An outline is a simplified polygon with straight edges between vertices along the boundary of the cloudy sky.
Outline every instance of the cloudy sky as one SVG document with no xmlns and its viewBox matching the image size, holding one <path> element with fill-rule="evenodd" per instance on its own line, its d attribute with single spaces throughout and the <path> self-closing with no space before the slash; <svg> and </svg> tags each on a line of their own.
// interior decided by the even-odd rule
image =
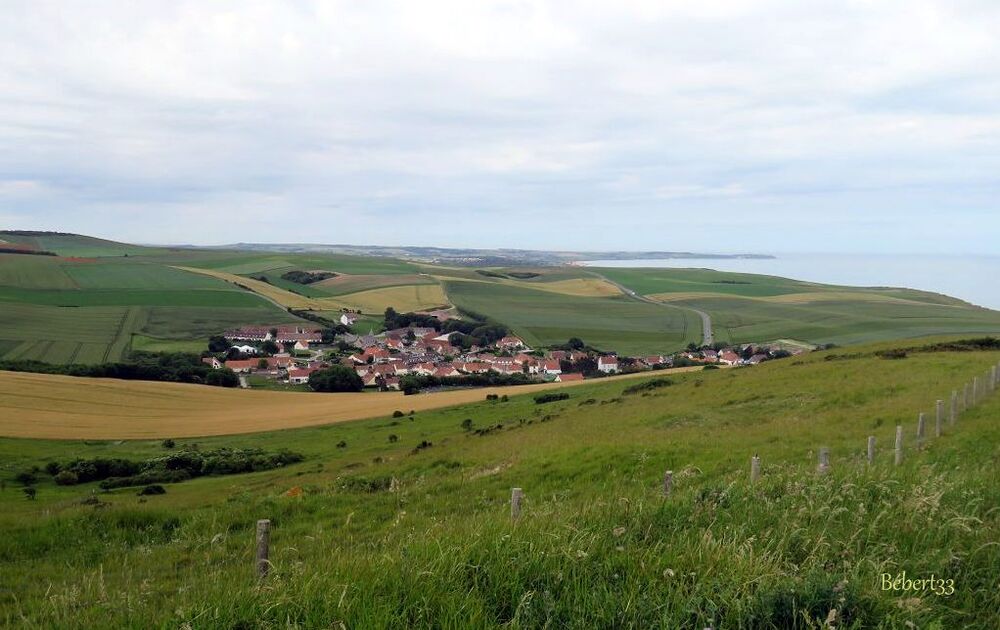
<svg viewBox="0 0 1000 630">
<path fill-rule="evenodd" d="M 996 0 L 773 1 L 767 0 L 567 2 L 258 2 L 61 2 L 0 0 L 0 227 L 74 231 L 139 242 L 216 244 L 240 241 L 598 249 L 996 253 L 1000 230 L 1000 5 Z"/>
</svg>

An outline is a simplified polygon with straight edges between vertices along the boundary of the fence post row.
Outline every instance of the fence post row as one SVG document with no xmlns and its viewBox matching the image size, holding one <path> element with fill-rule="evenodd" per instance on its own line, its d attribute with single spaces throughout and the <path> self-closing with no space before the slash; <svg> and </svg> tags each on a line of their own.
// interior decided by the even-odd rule
<svg viewBox="0 0 1000 630">
<path fill-rule="evenodd" d="M 256 532 L 256 555 L 255 564 L 257 576 L 260 579 L 266 578 L 270 569 L 269 552 L 269 545 L 270 519 L 262 519 L 257 521 Z"/>
</svg>

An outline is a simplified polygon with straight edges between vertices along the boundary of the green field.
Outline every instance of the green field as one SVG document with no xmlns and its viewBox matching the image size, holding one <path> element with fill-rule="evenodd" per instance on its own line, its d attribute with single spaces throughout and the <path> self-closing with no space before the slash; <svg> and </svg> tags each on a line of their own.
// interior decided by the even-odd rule
<svg viewBox="0 0 1000 630">
<path fill-rule="evenodd" d="M 725 272 L 703 269 L 611 268 L 593 268 L 594 271 L 643 295 L 670 293 L 692 293 L 723 294 L 746 297 L 766 297 L 805 293 L 841 292 L 848 291 L 866 294 L 876 297 L 886 297 L 933 303 L 960 305 L 964 303 L 959 300 L 938 294 L 908 289 L 847 287 L 806 282 L 773 276 Z"/>
<path fill-rule="evenodd" d="M 73 257 L 116 257 L 142 255 L 153 255 L 163 253 L 169 250 L 162 248 L 153 248 L 123 243 L 81 235 L 69 234 L 18 235 L 7 231 L 0 231 L 0 239 L 9 242 L 31 245 L 41 250 L 50 251 L 62 256 Z"/>
<path fill-rule="evenodd" d="M 930 304 L 905 304 L 843 300 L 802 305 L 769 303 L 751 299 L 706 297 L 672 302 L 681 306 L 691 306 L 711 314 L 716 340 L 734 343 L 784 338 L 798 339 L 820 344 L 825 343 L 848 344 L 879 340 L 961 332 L 991 334 L 1000 333 L 1000 313 L 981 308 Z"/>
<path fill-rule="evenodd" d="M 93 363 L 120 360 L 128 348 L 131 334 L 138 331 L 145 323 L 145 311 L 135 306 L 64 308 L 32 304 L 4 303 L 0 312 L 0 337 L 2 341 L 0 359 L 30 359 L 58 363 Z"/>
<path fill-rule="evenodd" d="M 509 326 L 530 345 L 564 344 L 570 337 L 578 337 L 594 347 L 626 353 L 672 352 L 701 337 L 701 322 L 693 312 L 685 309 L 663 307 L 634 301 L 624 297 L 606 298 L 577 297 L 519 287 L 483 282 L 449 281 L 444 284 L 448 295 L 456 306 L 488 316 Z"/>
<path fill-rule="evenodd" d="M 569 400 L 538 406 L 526 395 L 398 418 L 378 418 L 316 428 L 195 440 L 201 450 L 223 447 L 290 448 L 307 456 L 303 463 L 276 470 L 166 484 L 167 495 L 139 498 L 134 489 L 102 492 L 93 484 L 59 487 L 42 471 L 36 501 L 26 501 L 14 472 L 78 457 L 150 458 L 168 453 L 157 441 L 59 441 L 0 439 L 0 564 L 0 619 L 12 626 L 103 627 L 654 628 L 991 628 L 1000 602 L 1000 468 L 1000 395 L 965 413 L 919 451 L 912 440 L 917 414 L 999 361 L 1000 352 L 913 351 L 900 361 L 875 355 L 897 343 L 821 352 L 751 368 L 671 375 L 672 386 L 628 393 L 640 379 L 571 387 Z M 911 578 L 937 576 L 955 581 L 951 596 L 882 590 L 879 576 L 906 571 Z M 260 586 L 253 575 L 254 523 L 262 517 L 271 519 L 271 576 Z M 905 426 L 906 459 L 893 467 L 891 447 L 896 424 Z M 522 517 L 512 524 L 508 504 L 511 487 L 525 489 Z M 817 448 L 830 447 L 832 471 L 826 476 L 815 473 Z M 754 452 L 762 458 L 762 478 L 751 486 L 747 471 Z M 874 466 L 864 464 L 865 440 L 870 434 L 878 439 Z M 673 494 L 662 498 L 663 471 L 673 470 Z M 476 428 L 501 426 L 481 436 L 462 429 L 465 418 Z M 433 445 L 415 453 L 421 440 Z"/>
</svg>

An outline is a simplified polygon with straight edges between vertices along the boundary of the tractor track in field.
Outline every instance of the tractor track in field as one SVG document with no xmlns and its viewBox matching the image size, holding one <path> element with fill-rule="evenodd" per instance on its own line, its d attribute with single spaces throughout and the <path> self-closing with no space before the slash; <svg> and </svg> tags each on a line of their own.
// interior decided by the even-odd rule
<svg viewBox="0 0 1000 630">
<path fill-rule="evenodd" d="M 688 306 L 679 306 L 656 301 L 641 294 L 618 282 L 592 270 L 587 271 L 617 287 L 624 295 L 637 301 L 648 303 L 657 306 L 676 309 L 693 311 L 700 317 L 702 324 L 702 346 L 711 346 L 714 342 L 714 338 L 711 317 L 707 312 Z"/>
</svg>

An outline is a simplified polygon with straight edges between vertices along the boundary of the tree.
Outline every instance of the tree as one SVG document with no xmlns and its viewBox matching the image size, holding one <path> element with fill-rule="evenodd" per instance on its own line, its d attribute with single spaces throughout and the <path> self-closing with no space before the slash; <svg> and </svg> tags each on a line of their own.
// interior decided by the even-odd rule
<svg viewBox="0 0 1000 630">
<path fill-rule="evenodd" d="M 400 380 L 400 387 L 404 394 L 405 395 L 409 395 L 418 394 L 420 391 L 420 387 L 421 383 L 419 378 L 414 375 L 405 375 Z"/>
<path fill-rule="evenodd" d="M 229 341 L 223 336 L 218 335 L 210 337 L 208 344 L 208 351 L 215 353 L 226 352 L 230 347 Z"/>
<path fill-rule="evenodd" d="M 573 350 L 582 350 L 585 346 L 583 340 L 577 337 L 571 337 L 567 343 L 567 347 Z"/>
<path fill-rule="evenodd" d="M 279 346 L 272 340 L 266 340 L 261 344 L 260 349 L 263 353 L 271 355 L 278 353 L 280 350 Z"/>
<path fill-rule="evenodd" d="M 308 383 L 311 389 L 320 392 L 361 392 L 364 386 L 361 378 L 354 369 L 343 365 L 335 365 L 328 368 L 314 372 L 309 377 Z"/>
</svg>

